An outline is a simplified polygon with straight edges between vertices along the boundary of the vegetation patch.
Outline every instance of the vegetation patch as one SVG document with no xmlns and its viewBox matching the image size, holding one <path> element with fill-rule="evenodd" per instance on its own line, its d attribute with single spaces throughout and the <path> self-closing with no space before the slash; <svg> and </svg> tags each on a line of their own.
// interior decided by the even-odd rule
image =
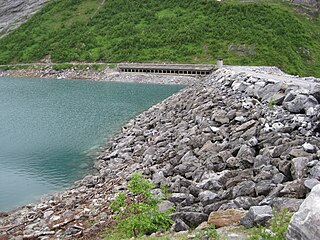
<svg viewBox="0 0 320 240">
<path fill-rule="evenodd" d="M 252 229 L 252 233 L 248 240 L 285 240 L 286 238 L 286 234 L 290 221 L 292 217 L 292 213 L 285 209 L 284 209 L 279 212 L 274 211 L 274 217 L 269 221 L 269 225 L 266 227 L 260 226 Z"/>
<path fill-rule="evenodd" d="M 174 222 L 167 216 L 174 211 L 172 209 L 165 212 L 160 212 L 158 205 L 161 200 L 156 197 L 152 194 L 151 189 L 155 187 L 155 185 L 145 178 L 139 173 L 135 173 L 131 175 L 131 179 L 128 183 L 128 192 L 124 192 L 118 193 L 117 197 L 111 204 L 111 208 L 115 214 L 115 218 L 117 222 L 117 228 L 108 231 L 105 239 L 121 239 L 133 237 L 137 237 L 159 231 L 160 230 L 165 231 L 169 229 Z"/>
<path fill-rule="evenodd" d="M 52 67 L 53 69 L 58 71 L 61 70 L 69 69 L 70 68 L 74 66 L 71 64 L 66 63 L 62 63 L 60 64 L 53 64 Z"/>
<path fill-rule="evenodd" d="M 29 69 L 33 69 L 36 67 L 32 65 L 1 65 L 0 68 L 0 70 L 18 70 Z"/>
<path fill-rule="evenodd" d="M 86 61 L 91 62 L 99 61 L 108 62 L 164 62 L 199 63 L 214 63 L 218 57 L 223 57 L 226 64 L 241 65 L 274 65 L 292 74 L 320 76 L 320 19 L 318 15 L 312 18 L 298 14 L 289 3 L 281 1 L 264 1 L 252 2 L 201 0 L 197 1 L 189 0 L 180 1 L 176 0 L 135 0 L 131 1 L 119 0 L 109 0 L 103 3 L 97 0 L 52 0 L 29 21 L 13 32 L 0 40 L 0 64 L 38 61 L 49 54 L 54 62 Z"/>
</svg>

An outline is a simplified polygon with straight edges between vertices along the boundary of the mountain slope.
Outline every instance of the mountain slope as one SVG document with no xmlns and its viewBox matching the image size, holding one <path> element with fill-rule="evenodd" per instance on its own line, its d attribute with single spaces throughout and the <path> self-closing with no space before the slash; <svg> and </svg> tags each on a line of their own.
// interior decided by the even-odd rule
<svg viewBox="0 0 320 240">
<path fill-rule="evenodd" d="M 47 55 L 51 55 L 52 60 L 56 62 L 81 61 L 99 61 L 116 62 L 125 61 L 144 62 L 156 61 L 196 63 L 201 62 L 212 63 L 219 57 L 224 57 L 226 64 L 261 65 L 275 65 L 293 74 L 320 76 L 320 22 L 319 17 L 310 18 L 299 15 L 292 10 L 289 5 L 278 3 L 262 3 L 217 2 L 213 0 L 162 0 L 109 0 L 105 1 L 89 0 L 52 0 L 37 14 L 30 20 L 8 36 L 0 40 L 0 63 L 30 62 L 39 60 Z"/>
</svg>

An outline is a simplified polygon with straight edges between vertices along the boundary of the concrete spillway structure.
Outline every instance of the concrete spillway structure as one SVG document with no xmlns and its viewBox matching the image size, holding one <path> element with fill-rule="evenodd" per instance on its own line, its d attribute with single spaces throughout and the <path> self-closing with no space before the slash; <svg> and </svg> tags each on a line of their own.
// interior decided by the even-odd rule
<svg viewBox="0 0 320 240">
<path fill-rule="evenodd" d="M 145 64 L 139 63 L 122 63 L 118 65 L 118 68 L 120 72 L 132 73 L 141 73 L 164 74 L 187 75 L 198 76 L 205 76 L 211 74 L 214 69 L 215 65 L 203 64 L 161 64 L 149 63 Z"/>
</svg>

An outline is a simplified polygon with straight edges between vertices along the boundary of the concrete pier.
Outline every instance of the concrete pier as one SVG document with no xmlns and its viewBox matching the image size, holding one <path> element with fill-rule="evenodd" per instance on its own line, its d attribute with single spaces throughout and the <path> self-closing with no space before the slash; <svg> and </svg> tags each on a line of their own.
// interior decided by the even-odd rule
<svg viewBox="0 0 320 240">
<path fill-rule="evenodd" d="M 164 74 L 181 75 L 202 76 L 206 76 L 210 74 L 211 74 L 214 69 L 215 65 L 203 64 L 166 64 L 148 63 L 144 64 L 140 63 L 122 63 L 118 65 L 118 68 L 120 72 L 132 73 L 141 73 Z"/>
<path fill-rule="evenodd" d="M 221 69 L 223 66 L 223 59 L 219 58 L 217 61 L 217 64 L 216 65 L 218 69 Z"/>
</svg>

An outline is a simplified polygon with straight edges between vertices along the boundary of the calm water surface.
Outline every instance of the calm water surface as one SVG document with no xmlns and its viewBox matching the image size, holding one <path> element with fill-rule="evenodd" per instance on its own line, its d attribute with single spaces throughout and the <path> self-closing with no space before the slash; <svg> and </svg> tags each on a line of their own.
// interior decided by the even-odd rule
<svg viewBox="0 0 320 240">
<path fill-rule="evenodd" d="M 139 113 L 181 89 L 183 86 L 142 84 L 115 83 L 84 81 L 37 79 L 0 78 L 0 211 L 6 211 L 21 205 L 35 201 L 43 194 L 50 193 L 67 187 L 90 171 L 92 160 L 88 155 L 89 150 L 102 143 L 104 138 L 109 136 L 120 127 L 123 123 Z"/>
</svg>

